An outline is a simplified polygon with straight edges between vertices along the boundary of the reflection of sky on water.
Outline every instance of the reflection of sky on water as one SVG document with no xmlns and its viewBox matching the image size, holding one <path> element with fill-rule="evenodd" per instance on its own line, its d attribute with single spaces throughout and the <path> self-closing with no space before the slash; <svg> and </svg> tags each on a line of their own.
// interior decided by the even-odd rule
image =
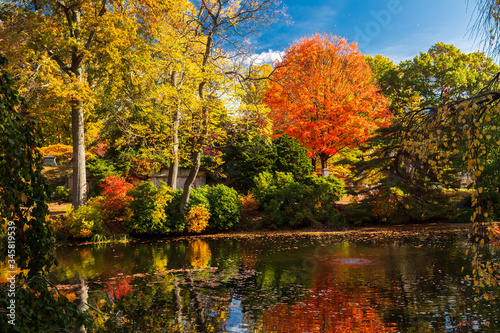
<svg viewBox="0 0 500 333">
<path fill-rule="evenodd" d="M 244 327 L 244 323 L 243 318 L 244 318 L 243 309 L 241 303 L 241 301 L 237 299 L 233 296 L 229 305 L 229 316 L 227 320 L 226 328 L 225 328 L 227 332 L 248 332 Z"/>
</svg>

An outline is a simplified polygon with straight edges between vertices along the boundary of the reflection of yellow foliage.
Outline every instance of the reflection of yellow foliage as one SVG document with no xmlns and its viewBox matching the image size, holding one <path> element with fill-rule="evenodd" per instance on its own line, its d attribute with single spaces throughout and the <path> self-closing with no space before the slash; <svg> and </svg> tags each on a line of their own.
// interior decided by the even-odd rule
<svg viewBox="0 0 500 333">
<path fill-rule="evenodd" d="M 162 252 L 158 252 L 154 251 L 153 254 L 153 264 L 155 268 L 155 271 L 162 271 L 166 268 L 168 261 L 168 259 L 166 255 Z"/>
<path fill-rule="evenodd" d="M 186 254 L 187 259 L 188 259 L 193 267 L 200 268 L 204 268 L 208 266 L 211 257 L 211 253 L 210 248 L 207 242 L 202 240 L 198 239 L 189 244 Z"/>
<path fill-rule="evenodd" d="M 188 232 L 200 233 L 208 227 L 208 222 L 210 218 L 210 214 L 206 208 L 202 205 L 198 205 L 188 210 L 190 211 L 186 214 L 187 228 Z"/>
</svg>

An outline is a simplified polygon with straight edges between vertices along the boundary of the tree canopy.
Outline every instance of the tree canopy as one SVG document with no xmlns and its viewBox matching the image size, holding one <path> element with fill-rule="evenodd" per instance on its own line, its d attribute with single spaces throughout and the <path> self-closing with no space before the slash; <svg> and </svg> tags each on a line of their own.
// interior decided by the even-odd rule
<svg viewBox="0 0 500 333">
<path fill-rule="evenodd" d="M 349 44 L 346 40 L 333 36 L 317 35 L 311 38 L 305 38 L 292 45 L 285 53 L 282 61 L 276 63 L 271 85 L 266 94 L 265 101 L 272 110 L 271 117 L 275 134 L 285 134 L 296 139 L 309 150 L 310 157 L 320 156 L 324 168 L 329 157 L 346 147 L 356 147 L 370 137 L 377 127 L 386 125 L 390 115 L 387 108 L 387 100 L 379 91 L 378 87 L 373 81 L 373 73 L 355 44 Z"/>
</svg>

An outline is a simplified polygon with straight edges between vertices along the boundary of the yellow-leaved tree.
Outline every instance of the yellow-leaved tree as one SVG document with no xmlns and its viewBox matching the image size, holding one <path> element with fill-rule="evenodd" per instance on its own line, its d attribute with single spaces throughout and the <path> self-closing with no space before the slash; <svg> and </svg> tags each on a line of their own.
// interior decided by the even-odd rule
<svg viewBox="0 0 500 333">
<path fill-rule="evenodd" d="M 243 0 L 239 1 L 225 0 L 193 0 L 194 9 L 191 22 L 194 35 L 201 37 L 200 51 L 194 59 L 200 74 L 199 79 L 196 83 L 196 97 L 199 104 L 196 108 L 190 109 L 187 116 L 188 122 L 189 151 L 191 166 L 189 174 L 185 183 L 179 209 L 183 211 L 189 200 L 190 192 L 200 168 L 201 157 L 204 149 L 212 140 L 219 140 L 222 135 L 219 124 L 225 120 L 225 97 L 234 83 L 248 79 L 248 67 L 244 63 L 250 52 L 246 47 L 249 35 L 253 34 L 277 20 L 284 13 L 279 0 Z"/>
<path fill-rule="evenodd" d="M 86 203 L 87 195 L 87 186 L 85 164 L 84 118 L 91 113 L 96 102 L 95 86 L 88 73 L 100 66 L 111 66 L 109 61 L 120 62 L 122 56 L 130 47 L 130 31 L 134 31 L 139 23 L 135 18 L 126 15 L 129 2 L 88 0 L 80 1 L 34 1 L 13 1 L 2 6 L 2 25 L 0 29 L 0 38 L 4 41 L 6 57 L 12 61 L 10 69 L 19 80 L 18 87 L 22 95 L 29 98 L 29 111 L 42 122 L 42 131 L 46 131 L 54 124 L 62 128 L 56 135 L 61 137 L 61 141 L 67 140 L 66 131 L 71 127 L 71 139 L 73 147 L 73 206 L 78 207 Z M 71 119 L 70 125 L 67 119 Z"/>
</svg>

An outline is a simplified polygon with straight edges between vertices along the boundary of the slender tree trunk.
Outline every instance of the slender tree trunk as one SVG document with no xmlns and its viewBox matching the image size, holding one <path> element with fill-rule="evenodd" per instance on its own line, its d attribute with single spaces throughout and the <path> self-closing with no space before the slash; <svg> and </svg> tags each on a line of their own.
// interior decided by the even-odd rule
<svg viewBox="0 0 500 333">
<path fill-rule="evenodd" d="M 167 181 L 167 185 L 171 187 L 174 190 L 178 189 L 177 188 L 178 169 L 179 165 L 178 160 L 178 151 L 174 144 L 172 151 L 173 156 L 169 168 L 169 172 Z"/>
<path fill-rule="evenodd" d="M 191 168 L 188 176 L 184 185 L 183 192 L 181 199 L 181 202 L 179 208 L 181 213 L 183 213 L 185 207 L 189 201 L 191 189 L 195 182 L 198 172 L 200 168 L 201 160 L 201 155 L 202 139 L 192 140 L 197 142 L 193 144 L 193 151 L 191 161 L 192 159 L 193 164 Z"/>
<path fill-rule="evenodd" d="M 329 176 L 329 172 L 327 162 L 330 156 L 324 153 L 320 153 L 321 164 L 322 170 L 322 176 L 324 177 Z"/>
<path fill-rule="evenodd" d="M 73 185 L 72 202 L 75 209 L 87 203 L 87 190 L 85 152 L 84 129 L 84 116 L 83 101 L 74 97 L 71 102 L 72 131 L 73 149 Z M 80 44 L 81 47 L 80 33 L 81 25 L 81 7 L 76 7 L 63 7 L 67 18 L 67 22 L 69 30 L 69 36 L 75 39 L 76 43 L 72 48 L 71 53 L 71 67 L 65 69 L 63 63 L 58 65 L 68 74 L 80 84 L 84 78 L 83 56 L 82 51 L 77 45 Z"/>
<path fill-rule="evenodd" d="M 174 324 L 180 324 L 182 321 L 182 301 L 180 293 L 181 291 L 179 286 L 179 282 L 176 280 L 174 281 L 173 300 L 173 304 L 175 316 L 174 319 Z"/>
<path fill-rule="evenodd" d="M 85 156 L 84 133 L 84 118 L 83 103 L 82 101 L 74 100 L 71 105 L 72 111 L 72 128 L 73 150 L 73 185 L 72 202 L 75 209 L 87 203 L 87 191 L 86 168 Z"/>
<path fill-rule="evenodd" d="M 180 100 L 178 97 L 177 102 L 177 107 L 174 116 L 172 127 L 172 156 L 171 163 L 169 168 L 168 181 L 167 179 L 168 184 L 173 190 L 177 190 L 177 182 L 179 163 L 179 158 L 178 154 L 179 146 L 179 141 L 178 134 L 180 118 L 180 109 L 181 107 Z"/>
<path fill-rule="evenodd" d="M 78 306 L 78 309 L 82 314 L 88 310 L 88 293 L 89 289 L 87 285 L 85 280 L 80 278 L 80 286 L 78 291 L 77 292 L 77 298 L 76 302 Z M 86 333 L 87 331 L 86 327 L 83 325 L 76 331 L 79 333 Z"/>
</svg>

